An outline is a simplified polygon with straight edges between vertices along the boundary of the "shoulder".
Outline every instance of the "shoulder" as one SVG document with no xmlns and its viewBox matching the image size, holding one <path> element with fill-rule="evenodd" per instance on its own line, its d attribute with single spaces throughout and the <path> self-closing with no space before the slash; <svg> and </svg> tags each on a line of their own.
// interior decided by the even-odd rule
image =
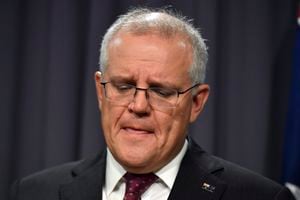
<svg viewBox="0 0 300 200">
<path fill-rule="evenodd" d="M 226 186 L 226 188 L 223 195 L 225 199 L 293 199 L 293 198 L 289 191 L 284 187 L 278 183 L 259 174 L 238 165 L 215 156 L 209 154 L 204 151 L 196 144 L 193 141 L 189 149 L 189 155 L 192 159 L 191 160 L 199 169 L 204 171 L 219 181 L 224 183 Z"/>
<path fill-rule="evenodd" d="M 292 195 L 288 189 L 276 182 L 259 174 L 237 165 L 217 157 L 211 157 L 216 161 L 221 163 L 225 167 L 221 171 L 214 173 L 214 177 L 215 176 L 227 183 L 227 192 L 223 195 L 232 198 L 234 194 L 236 198 L 245 199 L 246 197 L 252 199 L 293 199 Z"/>
<path fill-rule="evenodd" d="M 48 186 L 54 183 L 62 183 L 70 181 L 72 178 L 72 169 L 82 163 L 84 161 L 75 161 L 77 162 L 72 162 L 68 163 L 58 166 L 50 168 L 37 172 L 26 177 L 25 177 L 18 182 L 21 184 L 30 187 L 34 185 L 41 186 Z"/>
<path fill-rule="evenodd" d="M 206 155 L 211 157 L 211 159 L 223 166 L 223 169 L 219 171 L 214 173 L 214 177 L 215 176 L 227 182 L 230 188 L 231 187 L 244 187 L 263 188 L 271 188 L 277 190 L 282 188 L 282 186 L 274 181 L 263 176 L 255 172 L 249 170 L 245 168 L 233 163 L 214 156 Z"/>
<path fill-rule="evenodd" d="M 58 191 L 61 184 L 68 182 L 72 180 L 72 170 L 75 166 L 79 165 L 82 161 L 77 161 L 79 162 L 74 162 L 47 169 L 33 174 L 16 181 L 12 187 L 11 195 L 11 199 L 16 200 L 42 199 L 58 199 Z"/>
<path fill-rule="evenodd" d="M 46 200 L 54 200 L 59 198 L 59 190 L 62 184 L 66 184 L 71 182 L 78 176 L 80 176 L 94 167 L 101 159 L 104 155 L 97 155 L 97 156 L 89 159 L 72 162 L 64 164 L 54 167 L 46 169 L 28 176 L 16 181 L 12 187 L 11 195 L 11 199 L 16 200 L 18 199 L 27 200 L 41 199 Z"/>
</svg>

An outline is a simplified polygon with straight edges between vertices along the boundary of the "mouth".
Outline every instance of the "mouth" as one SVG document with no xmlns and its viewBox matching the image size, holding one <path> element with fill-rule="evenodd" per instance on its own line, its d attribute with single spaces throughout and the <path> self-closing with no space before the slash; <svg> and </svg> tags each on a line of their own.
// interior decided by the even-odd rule
<svg viewBox="0 0 300 200">
<path fill-rule="evenodd" d="M 131 134 L 153 134 L 154 132 L 153 130 L 145 128 L 135 127 L 125 127 L 123 128 L 122 128 L 126 133 Z"/>
</svg>

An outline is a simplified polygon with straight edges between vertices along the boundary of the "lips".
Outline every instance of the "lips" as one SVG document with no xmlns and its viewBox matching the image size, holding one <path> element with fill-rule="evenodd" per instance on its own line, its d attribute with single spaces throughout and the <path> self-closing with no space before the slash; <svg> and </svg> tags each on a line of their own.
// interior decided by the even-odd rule
<svg viewBox="0 0 300 200">
<path fill-rule="evenodd" d="M 126 134 L 134 136 L 134 135 L 139 136 L 153 134 L 155 133 L 155 126 L 153 122 L 149 119 L 134 118 L 130 118 L 128 117 L 127 119 L 123 119 L 119 121 L 119 126 L 122 132 Z"/>
<path fill-rule="evenodd" d="M 131 127 L 125 127 L 123 128 L 126 132 L 130 133 L 139 134 L 151 134 L 154 132 L 151 130 L 143 128 Z"/>
</svg>

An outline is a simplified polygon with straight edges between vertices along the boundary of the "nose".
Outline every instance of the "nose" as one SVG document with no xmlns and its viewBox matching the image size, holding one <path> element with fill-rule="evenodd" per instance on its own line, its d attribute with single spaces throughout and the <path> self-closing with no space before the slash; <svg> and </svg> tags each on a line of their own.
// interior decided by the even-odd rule
<svg viewBox="0 0 300 200">
<path fill-rule="evenodd" d="M 150 107 L 148 99 L 147 89 L 141 88 L 136 88 L 136 90 L 133 101 L 129 104 L 129 109 L 130 111 L 135 113 L 139 115 L 147 115 L 150 111 Z"/>
</svg>

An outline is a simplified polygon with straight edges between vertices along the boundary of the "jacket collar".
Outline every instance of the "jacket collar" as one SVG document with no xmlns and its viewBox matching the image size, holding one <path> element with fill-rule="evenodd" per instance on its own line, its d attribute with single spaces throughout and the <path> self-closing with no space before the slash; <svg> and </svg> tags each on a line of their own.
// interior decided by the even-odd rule
<svg viewBox="0 0 300 200">
<path fill-rule="evenodd" d="M 220 199 L 227 186 L 226 183 L 221 180 L 217 177 L 218 173 L 222 173 L 224 170 L 223 166 L 215 159 L 202 150 L 193 140 L 189 139 L 189 147 L 187 153 L 183 159 L 177 176 L 169 197 L 168 200 L 196 199 L 207 199 L 216 200 Z"/>
</svg>

